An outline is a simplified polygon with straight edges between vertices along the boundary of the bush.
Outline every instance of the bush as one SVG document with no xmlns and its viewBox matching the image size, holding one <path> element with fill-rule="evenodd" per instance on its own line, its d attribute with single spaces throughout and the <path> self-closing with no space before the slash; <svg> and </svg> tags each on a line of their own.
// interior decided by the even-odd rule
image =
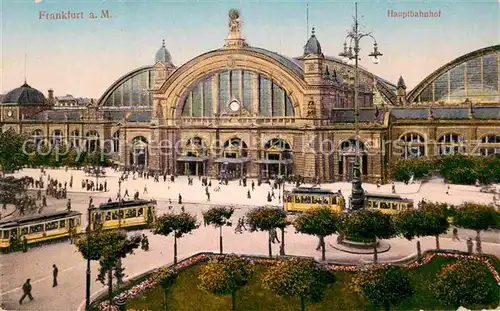
<svg viewBox="0 0 500 311">
<path fill-rule="evenodd" d="M 387 310 L 393 305 L 400 302 L 413 294 L 413 290 L 406 271 L 402 267 L 390 265 L 385 266 L 378 266 L 370 270 L 360 272 L 352 278 L 355 291 L 362 295 L 373 303 L 381 305 Z"/>
<path fill-rule="evenodd" d="M 425 158 L 412 158 L 410 159 L 402 160 L 396 163 L 395 170 L 395 179 L 399 181 L 409 181 L 412 175 L 416 179 L 418 179 L 428 175 L 429 171 L 432 168 L 433 162 Z"/>
<path fill-rule="evenodd" d="M 486 278 L 489 272 L 485 265 L 476 261 L 468 260 L 463 260 L 455 263 L 444 266 L 437 276 L 431 287 L 437 298 L 442 300 L 456 307 L 463 306 L 470 308 L 476 305 L 492 302 L 490 297 L 492 296 L 493 290 Z"/>
</svg>

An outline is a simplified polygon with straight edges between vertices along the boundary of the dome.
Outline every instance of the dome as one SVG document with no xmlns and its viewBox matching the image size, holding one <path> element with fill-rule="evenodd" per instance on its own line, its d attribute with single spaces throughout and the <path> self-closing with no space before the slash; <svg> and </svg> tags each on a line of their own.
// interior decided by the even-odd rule
<svg viewBox="0 0 500 311">
<path fill-rule="evenodd" d="M 171 63 L 172 61 L 171 56 L 168 50 L 166 49 L 165 44 L 165 40 L 163 40 L 162 46 L 158 51 L 156 54 L 155 59 L 155 63 L 160 62 L 167 63 Z"/>
<path fill-rule="evenodd" d="M 316 54 L 321 55 L 322 53 L 321 46 L 315 35 L 315 30 L 313 27 L 311 36 L 307 42 L 304 48 L 304 53 L 303 55 L 305 56 L 309 54 Z"/>
<path fill-rule="evenodd" d="M 25 82 L 22 86 L 13 90 L 6 94 L 2 101 L 3 103 L 23 105 L 45 105 L 46 101 L 43 93 L 31 87 Z"/>
</svg>

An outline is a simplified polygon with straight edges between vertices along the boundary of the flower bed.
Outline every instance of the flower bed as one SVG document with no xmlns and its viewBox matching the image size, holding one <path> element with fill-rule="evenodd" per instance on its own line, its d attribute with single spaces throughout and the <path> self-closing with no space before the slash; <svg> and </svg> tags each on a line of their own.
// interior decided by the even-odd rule
<svg viewBox="0 0 500 311">
<path fill-rule="evenodd" d="M 450 253 L 441 252 L 437 253 L 428 253 L 422 262 L 415 262 L 405 266 L 409 269 L 413 269 L 428 263 L 436 256 L 460 259 L 465 259 L 481 261 L 487 266 L 497 282 L 500 286 L 500 276 L 488 258 L 476 255 L 469 255 Z M 178 272 L 184 269 L 201 262 L 212 261 L 217 261 L 223 259 L 227 256 L 231 256 L 231 254 L 200 253 L 184 260 L 173 266 L 171 268 Z M 151 277 L 114 297 L 114 300 L 126 300 L 135 297 L 158 284 L 158 280 Z M 332 264 L 328 264 L 327 267 L 330 271 L 351 272 L 362 270 L 363 268 L 359 266 L 348 266 Z M 243 256 L 255 264 L 268 265 L 274 264 L 278 259 L 250 256 Z M 109 310 L 109 305 L 108 300 L 104 302 L 100 303 L 98 308 L 102 311 Z M 110 310 L 117 311 L 118 307 L 112 306 Z M 288 256 L 287 258 L 304 258 L 300 257 Z"/>
</svg>

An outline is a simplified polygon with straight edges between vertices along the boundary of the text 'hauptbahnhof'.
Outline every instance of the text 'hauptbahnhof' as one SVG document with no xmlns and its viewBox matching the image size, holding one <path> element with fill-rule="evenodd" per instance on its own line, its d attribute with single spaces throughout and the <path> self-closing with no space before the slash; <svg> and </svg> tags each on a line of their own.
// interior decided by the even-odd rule
<svg viewBox="0 0 500 311">
<path fill-rule="evenodd" d="M 84 103 L 64 97 L 55 97 L 52 89 L 47 96 L 26 84 L 2 96 L 1 115 L 2 130 L 11 129 L 30 135 L 36 141 L 45 140 L 57 145 L 62 142 L 92 150 L 100 146 L 111 154 L 115 162 L 127 167 L 140 167 L 169 174 L 218 176 L 223 173 L 231 176 L 266 177 L 281 175 L 299 175 L 311 180 L 318 178 L 322 181 L 350 180 L 355 154 L 354 66 L 338 58 L 326 56 L 313 29 L 301 57 L 287 57 L 265 49 L 249 45 L 242 35 L 239 13 L 230 17 L 230 32 L 221 48 L 198 56 L 179 67 L 175 65 L 164 43 L 156 54 L 154 64 L 135 69 L 121 77 L 106 90 L 98 100 Z M 395 84 L 360 68 L 358 106 L 359 107 L 361 168 L 365 181 L 388 180 L 393 166 L 398 160 L 411 157 L 432 157 L 445 154 L 464 153 L 482 156 L 500 153 L 500 44 L 470 52 L 440 67 L 408 92 L 402 76 Z"/>
</svg>

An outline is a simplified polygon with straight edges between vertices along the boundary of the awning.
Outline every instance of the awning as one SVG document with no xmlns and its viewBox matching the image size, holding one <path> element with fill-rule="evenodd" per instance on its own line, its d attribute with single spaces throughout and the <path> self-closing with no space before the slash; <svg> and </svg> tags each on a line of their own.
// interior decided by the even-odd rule
<svg viewBox="0 0 500 311">
<path fill-rule="evenodd" d="M 198 157 L 192 156 L 179 156 L 176 160 L 176 161 L 185 162 L 203 162 L 208 160 L 210 158 L 207 156 Z"/>
<path fill-rule="evenodd" d="M 258 159 L 260 160 L 256 160 L 255 163 L 260 164 L 281 164 L 286 165 L 294 163 L 292 159 L 277 160 L 271 159 Z"/>
<path fill-rule="evenodd" d="M 218 163 L 225 163 L 240 164 L 245 163 L 250 161 L 249 157 L 235 158 L 219 157 L 213 162 Z"/>
</svg>

